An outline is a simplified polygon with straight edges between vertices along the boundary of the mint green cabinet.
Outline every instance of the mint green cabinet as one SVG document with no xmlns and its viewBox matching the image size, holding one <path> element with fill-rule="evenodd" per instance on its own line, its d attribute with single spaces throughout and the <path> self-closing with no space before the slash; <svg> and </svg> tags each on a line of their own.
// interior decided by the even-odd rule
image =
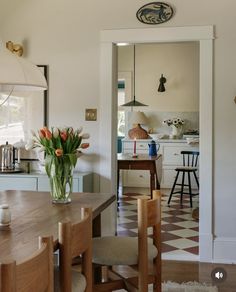
<svg viewBox="0 0 236 292">
<path fill-rule="evenodd" d="M 7 190 L 21 190 L 44 191 L 50 191 L 49 179 L 46 174 L 36 173 L 29 173 L 31 174 L 23 173 L 18 173 L 16 174 L 0 174 L 0 191 Z M 93 174 L 90 172 L 78 172 L 74 173 L 73 180 L 73 192 L 93 192 Z"/>
</svg>

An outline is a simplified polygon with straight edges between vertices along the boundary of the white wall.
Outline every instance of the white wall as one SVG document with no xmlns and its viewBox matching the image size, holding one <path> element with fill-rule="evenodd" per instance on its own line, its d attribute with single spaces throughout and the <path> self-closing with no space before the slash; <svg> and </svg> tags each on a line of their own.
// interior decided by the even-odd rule
<svg viewBox="0 0 236 292">
<path fill-rule="evenodd" d="M 135 59 L 135 87 L 136 99 L 139 101 L 149 105 L 145 110 L 172 111 L 199 111 L 199 44 L 195 42 L 184 42 L 182 43 L 174 43 L 144 44 L 137 44 L 135 50 L 136 54 Z M 133 45 L 119 47 L 118 52 L 118 71 L 129 71 L 133 72 L 134 68 L 133 61 Z M 159 80 L 162 74 L 168 80 L 165 84 L 166 90 L 165 92 L 158 92 Z"/>
<path fill-rule="evenodd" d="M 95 108 L 99 106 L 99 33 L 102 29 L 148 27 L 148 26 L 137 21 L 135 13 L 146 1 L 105 0 L 95 1 L 89 0 L 85 1 L 47 0 L 38 1 L 34 0 L 2 0 L 0 14 L 0 36 L 3 41 L 23 42 L 26 47 L 27 57 L 36 63 L 48 64 L 50 72 L 49 77 L 49 100 L 49 121 L 51 125 L 61 125 L 83 126 L 91 135 L 91 145 L 89 153 L 80 164 L 82 169 L 91 169 L 97 171 L 99 161 L 96 157 L 103 152 L 99 147 L 99 137 L 105 137 L 105 132 L 98 132 L 99 114 L 97 122 L 84 122 L 84 108 Z M 174 17 L 168 22 L 159 26 L 215 25 L 216 35 L 214 50 L 214 152 L 213 156 L 214 162 L 214 231 L 217 243 L 214 256 L 216 261 L 236 260 L 235 247 L 236 231 L 234 223 L 236 219 L 235 207 L 236 203 L 235 187 L 236 165 L 236 136 L 235 132 L 236 116 L 236 106 L 233 99 L 236 94 L 236 86 L 235 77 L 236 59 L 235 18 L 236 4 L 235 0 L 220 1 L 210 0 L 206 1 L 186 0 L 171 0 L 176 12 Z"/>
</svg>

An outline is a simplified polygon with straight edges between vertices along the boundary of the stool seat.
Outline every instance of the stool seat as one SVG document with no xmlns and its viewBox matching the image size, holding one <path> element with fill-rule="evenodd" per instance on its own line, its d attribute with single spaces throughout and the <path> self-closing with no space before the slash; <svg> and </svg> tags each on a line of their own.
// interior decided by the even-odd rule
<svg viewBox="0 0 236 292">
<path fill-rule="evenodd" d="M 174 194 L 180 193 L 180 202 L 182 206 L 183 196 L 183 194 L 188 194 L 190 197 L 190 206 L 192 209 L 192 197 L 199 194 L 200 193 L 192 193 L 191 176 L 192 173 L 194 177 L 197 184 L 198 190 L 199 188 L 199 183 L 196 172 L 198 171 L 198 162 L 199 152 L 197 151 L 181 151 L 181 153 L 183 157 L 183 165 L 175 168 L 175 170 L 177 174 L 174 181 L 168 201 L 168 205 L 170 204 L 173 193 Z M 181 183 L 178 183 L 178 179 L 180 174 L 182 174 L 182 176 Z M 181 186 L 181 190 L 175 191 L 175 186 Z M 185 181 L 185 173 L 187 174 L 187 177 L 188 181 L 186 185 Z M 189 191 L 188 192 L 184 191 L 184 187 L 188 187 Z"/>
<path fill-rule="evenodd" d="M 183 166 L 175 168 L 176 171 L 182 171 L 191 172 L 196 171 L 199 169 L 196 167 L 186 166 Z"/>
</svg>

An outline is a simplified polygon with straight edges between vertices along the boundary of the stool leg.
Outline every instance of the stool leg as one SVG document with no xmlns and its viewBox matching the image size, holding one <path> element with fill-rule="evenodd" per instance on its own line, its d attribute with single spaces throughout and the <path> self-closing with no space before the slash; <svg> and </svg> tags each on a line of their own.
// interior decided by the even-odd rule
<svg viewBox="0 0 236 292">
<path fill-rule="evenodd" d="M 190 202 L 190 206 L 192 209 L 192 196 L 191 181 L 190 172 L 188 172 L 188 180 L 189 190 Z"/>
<path fill-rule="evenodd" d="M 179 171 L 178 171 L 176 176 L 175 179 L 174 183 L 172 187 L 168 202 L 168 206 L 169 205 L 174 191 L 177 181 L 179 175 Z"/>
<path fill-rule="evenodd" d="M 197 184 L 199 190 L 199 183 L 195 170 L 193 173 Z"/>
<path fill-rule="evenodd" d="M 182 206 L 183 195 L 184 189 L 185 176 L 185 172 L 183 171 L 182 179 L 181 192 L 180 202 Z"/>
</svg>

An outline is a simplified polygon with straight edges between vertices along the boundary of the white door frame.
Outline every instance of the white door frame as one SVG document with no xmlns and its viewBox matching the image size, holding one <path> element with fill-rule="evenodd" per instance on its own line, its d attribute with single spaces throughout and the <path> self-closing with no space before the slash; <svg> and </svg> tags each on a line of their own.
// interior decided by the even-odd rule
<svg viewBox="0 0 236 292">
<path fill-rule="evenodd" d="M 200 92 L 200 157 L 200 227 L 199 231 L 200 261 L 211 262 L 213 257 L 213 222 L 212 201 L 213 193 L 212 184 L 213 180 L 212 159 L 212 152 L 213 144 L 212 129 L 213 83 L 213 43 L 214 35 L 213 26 L 190 26 L 186 27 L 168 27 L 158 28 L 136 29 L 102 30 L 101 34 L 100 83 L 100 145 L 100 192 L 116 192 L 116 143 L 117 125 L 116 121 L 117 101 L 116 91 L 117 83 L 117 55 L 116 44 L 125 42 L 130 43 L 147 43 L 199 41 L 200 45 Z"/>
</svg>

